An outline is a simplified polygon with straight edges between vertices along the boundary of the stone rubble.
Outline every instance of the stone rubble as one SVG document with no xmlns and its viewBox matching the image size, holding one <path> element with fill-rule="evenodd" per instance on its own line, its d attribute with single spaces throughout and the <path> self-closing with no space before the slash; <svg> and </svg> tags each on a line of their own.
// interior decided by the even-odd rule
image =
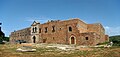
<svg viewBox="0 0 120 57">
<path fill-rule="evenodd" d="M 80 45 L 82 46 L 78 45 L 80 46 L 76 45 L 72 45 L 58 44 L 45 44 L 47 43 L 36 44 L 30 43 L 32 44 L 28 43 L 28 45 L 26 42 L 25 44 L 21 44 L 21 46 L 28 46 L 36 48 L 45 48 L 50 49 L 48 48 L 53 48 L 58 51 L 58 50 L 61 51 L 68 51 L 81 50 L 88 50 L 89 51 L 93 49 L 90 47 L 96 47 L 94 48 L 103 47 L 112 47 L 110 46 L 103 45 L 91 46 L 84 46 Z M 48 51 L 53 51 L 51 50 L 45 50 Z"/>
</svg>

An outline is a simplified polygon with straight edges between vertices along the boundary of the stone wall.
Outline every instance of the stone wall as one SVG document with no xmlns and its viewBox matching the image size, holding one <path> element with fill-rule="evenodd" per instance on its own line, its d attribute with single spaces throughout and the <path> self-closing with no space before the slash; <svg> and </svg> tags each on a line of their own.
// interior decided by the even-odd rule
<svg viewBox="0 0 120 57">
<path fill-rule="evenodd" d="M 105 42 L 107 39 L 108 41 L 107 37 L 108 39 L 107 35 L 105 38 L 105 31 L 103 27 L 100 23 L 94 24 L 86 24 L 86 23 L 82 21 L 77 18 L 73 18 L 75 19 L 65 20 L 66 21 L 55 20 L 49 21 L 43 24 L 41 24 L 38 22 L 34 21 L 32 25 L 31 26 L 31 27 L 17 31 L 11 33 L 10 38 L 10 42 L 15 42 L 17 40 L 24 40 L 30 43 L 51 43 L 66 44 L 70 44 L 85 45 L 95 45 L 99 43 Z"/>
<path fill-rule="evenodd" d="M 100 43 L 105 42 L 104 38 L 105 40 L 105 31 L 103 27 L 100 23 L 96 23 L 94 24 L 88 24 L 88 32 L 93 32 L 97 33 L 100 37 Z"/>
<path fill-rule="evenodd" d="M 31 37 L 30 34 L 31 36 L 30 32 L 31 32 L 30 28 L 27 28 L 20 30 L 12 32 L 11 31 L 10 39 L 10 43 L 14 43 L 18 40 L 23 40 L 29 43 L 31 42 L 30 37 Z"/>
<path fill-rule="evenodd" d="M 109 36 L 107 35 L 105 35 L 105 41 L 108 42 L 109 42 Z"/>
</svg>

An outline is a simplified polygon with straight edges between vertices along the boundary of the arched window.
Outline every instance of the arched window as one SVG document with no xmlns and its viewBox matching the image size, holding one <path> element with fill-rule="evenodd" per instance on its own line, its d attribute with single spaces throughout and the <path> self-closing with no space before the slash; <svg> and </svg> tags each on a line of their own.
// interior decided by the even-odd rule
<svg viewBox="0 0 120 57">
<path fill-rule="evenodd" d="M 35 27 L 35 34 L 37 31 L 37 27 Z"/>
<path fill-rule="evenodd" d="M 55 32 L 55 26 L 52 26 L 52 32 Z"/>
<path fill-rule="evenodd" d="M 47 33 L 48 29 L 49 28 L 45 27 L 45 33 Z"/>
<path fill-rule="evenodd" d="M 84 37 L 86 38 L 87 41 L 88 39 L 88 37 Z"/>
<path fill-rule="evenodd" d="M 39 28 L 39 33 L 41 33 L 41 28 Z"/>
<path fill-rule="evenodd" d="M 72 27 L 69 27 L 69 31 L 72 31 Z"/>
<path fill-rule="evenodd" d="M 34 28 L 32 28 L 33 33 L 32 31 L 33 34 L 34 32 Z"/>
</svg>

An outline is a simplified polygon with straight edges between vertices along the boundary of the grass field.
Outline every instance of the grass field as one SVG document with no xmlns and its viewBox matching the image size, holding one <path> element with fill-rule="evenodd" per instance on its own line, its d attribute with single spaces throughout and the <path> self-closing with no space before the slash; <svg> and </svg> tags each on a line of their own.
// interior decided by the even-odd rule
<svg viewBox="0 0 120 57">
<path fill-rule="evenodd" d="M 93 49 L 89 51 L 87 50 L 77 50 L 69 51 L 57 50 L 54 48 L 35 48 L 38 50 L 35 52 L 17 52 L 16 49 L 21 46 L 17 45 L 0 45 L 0 57 L 120 57 L 120 47 L 116 47 L 104 48 L 103 47 L 99 48 L 90 48 Z"/>
</svg>

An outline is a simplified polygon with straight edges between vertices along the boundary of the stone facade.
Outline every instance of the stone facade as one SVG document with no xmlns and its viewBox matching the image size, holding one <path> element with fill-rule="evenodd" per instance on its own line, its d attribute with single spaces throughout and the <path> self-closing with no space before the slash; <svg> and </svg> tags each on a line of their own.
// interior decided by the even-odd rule
<svg viewBox="0 0 120 57">
<path fill-rule="evenodd" d="M 31 32 L 30 28 L 31 27 L 20 30 L 12 32 L 11 33 L 10 38 L 10 42 L 13 43 L 14 43 L 19 40 L 23 40 L 29 42 L 30 43 L 31 42 L 30 39 L 31 35 L 30 32 Z"/>
<path fill-rule="evenodd" d="M 92 24 L 87 24 L 79 19 L 78 18 L 74 18 L 76 19 L 73 19 L 62 21 L 59 20 L 55 21 L 52 20 L 47 22 L 48 23 L 41 24 L 38 22 L 34 21 L 32 25 L 31 26 L 31 27 L 17 31 L 12 32 L 10 36 L 10 41 L 11 43 L 15 43 L 18 40 L 24 40 L 29 43 L 51 43 L 66 44 L 70 44 L 85 45 L 96 45 L 96 44 L 104 42 L 109 40 L 107 36 L 105 36 L 105 31 L 103 27 L 100 23 Z"/>
</svg>

